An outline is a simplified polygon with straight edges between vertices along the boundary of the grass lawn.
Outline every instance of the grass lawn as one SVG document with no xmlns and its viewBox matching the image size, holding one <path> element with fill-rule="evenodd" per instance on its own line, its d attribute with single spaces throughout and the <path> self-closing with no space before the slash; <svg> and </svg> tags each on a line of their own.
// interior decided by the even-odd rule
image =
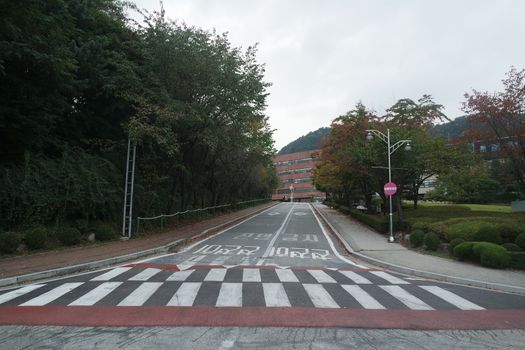
<svg viewBox="0 0 525 350">
<path fill-rule="evenodd" d="M 418 202 L 418 206 L 425 207 L 437 207 L 442 206 L 455 207 L 453 206 L 468 208 L 472 211 L 498 212 L 502 212 L 509 213 L 511 212 L 511 205 L 495 204 L 447 204 L 427 202 Z M 409 203 L 411 202 L 406 202 Z"/>
</svg>

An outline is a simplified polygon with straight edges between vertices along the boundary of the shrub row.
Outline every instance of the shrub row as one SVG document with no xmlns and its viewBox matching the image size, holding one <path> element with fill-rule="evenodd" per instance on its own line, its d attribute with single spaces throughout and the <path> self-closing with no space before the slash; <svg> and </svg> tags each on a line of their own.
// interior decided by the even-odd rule
<svg viewBox="0 0 525 350">
<path fill-rule="evenodd" d="M 464 242 L 457 245 L 453 250 L 454 256 L 461 260 L 469 260 L 481 263 L 484 266 L 494 268 L 505 268 L 510 266 L 511 262 L 511 254 L 503 247 L 493 243 L 485 242 Z"/>
<path fill-rule="evenodd" d="M 36 227 L 25 232 L 22 240 L 22 235 L 14 232 L 4 232 L 0 233 L 0 253 L 7 254 L 11 254 L 16 252 L 23 241 L 30 250 L 44 249 L 55 239 L 61 244 L 65 246 L 71 246 L 80 243 L 82 235 L 78 228 L 66 226 L 57 228 L 54 232 L 50 232 L 44 227 Z M 95 234 L 95 239 L 99 241 L 106 241 L 118 238 L 118 234 L 111 225 L 103 224 L 99 224 L 88 230 L 87 225 L 83 227 L 83 232 L 91 232 Z"/>
<path fill-rule="evenodd" d="M 435 234 L 431 232 L 426 234 L 421 230 L 414 230 L 410 235 L 410 241 L 413 247 L 419 247 L 424 244 L 426 249 L 429 250 L 435 251 L 439 248 L 440 242 L 439 237 Z"/>
</svg>

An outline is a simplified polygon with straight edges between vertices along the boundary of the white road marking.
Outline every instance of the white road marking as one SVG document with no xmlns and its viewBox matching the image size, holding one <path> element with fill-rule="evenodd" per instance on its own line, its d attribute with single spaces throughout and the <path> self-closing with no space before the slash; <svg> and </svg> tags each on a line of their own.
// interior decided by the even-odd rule
<svg viewBox="0 0 525 350">
<path fill-rule="evenodd" d="M 30 285 L 11 291 L 4 294 L 0 295 L 0 304 L 7 302 L 20 296 L 24 295 L 45 285 L 46 284 L 33 284 L 35 285 Z"/>
<path fill-rule="evenodd" d="M 337 271 L 353 281 L 354 283 L 359 284 L 371 284 L 372 282 L 364 277 L 352 271 Z"/>
<path fill-rule="evenodd" d="M 330 247 L 335 256 L 344 262 L 360 268 L 364 268 L 364 266 L 363 266 L 343 257 L 336 249 L 332 241 L 321 222 L 314 210 L 312 209 L 311 204 L 308 204 L 310 209 L 312 212 L 318 223 L 318 224 Z"/>
<path fill-rule="evenodd" d="M 208 273 L 204 279 L 204 281 L 210 281 L 221 282 L 223 281 L 227 271 L 227 269 L 222 269 L 216 268 L 214 269 L 210 269 Z"/>
<path fill-rule="evenodd" d="M 257 269 L 246 268 L 244 269 L 243 270 L 243 276 L 242 281 L 245 282 L 261 282 L 261 280 L 260 271 Z"/>
<path fill-rule="evenodd" d="M 410 284 L 410 283 L 404 280 L 391 275 L 383 271 L 371 271 L 369 272 L 391 283 L 392 284 Z"/>
<path fill-rule="evenodd" d="M 418 298 L 412 295 L 400 287 L 398 286 L 387 285 L 383 286 L 379 286 L 388 293 L 401 302 L 409 308 L 415 310 L 432 310 L 434 309 Z"/>
<path fill-rule="evenodd" d="M 316 282 L 323 283 L 337 283 L 333 278 L 323 271 L 321 270 L 306 270 L 318 281 Z"/>
<path fill-rule="evenodd" d="M 185 270 L 183 271 L 178 271 L 169 276 L 166 280 L 169 281 L 184 281 L 196 270 Z"/>
<path fill-rule="evenodd" d="M 131 269 L 131 267 L 119 267 L 111 270 L 101 275 L 95 277 L 90 280 L 92 281 L 107 281 Z"/>
<path fill-rule="evenodd" d="M 275 271 L 278 277 L 281 282 L 299 282 L 298 278 L 296 276 L 293 271 L 294 270 L 282 269 L 276 269 Z"/>
<path fill-rule="evenodd" d="M 47 304 L 55 300 L 64 295 L 83 284 L 83 282 L 76 282 L 72 283 L 66 283 L 59 286 L 24 303 L 19 306 L 42 306 Z"/>
<path fill-rule="evenodd" d="M 167 305 L 170 306 L 192 306 L 195 299 L 200 288 L 202 283 L 198 282 L 186 282 L 181 285 Z"/>
<path fill-rule="evenodd" d="M 142 306 L 160 287 L 164 283 L 160 282 L 147 282 L 143 283 L 123 300 L 117 306 Z"/>
<path fill-rule="evenodd" d="M 322 285 L 314 284 L 303 284 L 303 286 L 310 298 L 315 307 L 320 308 L 339 308 L 339 306 L 325 289 Z"/>
<path fill-rule="evenodd" d="M 242 283 L 222 283 L 216 303 L 216 307 L 242 307 Z"/>
<path fill-rule="evenodd" d="M 423 289 L 429 292 L 451 304 L 457 307 L 462 310 L 483 310 L 486 309 L 465 299 L 449 291 L 444 289 L 437 286 L 419 286 Z"/>
<path fill-rule="evenodd" d="M 293 204 L 290 210 L 286 216 L 282 224 L 279 228 L 274 234 L 274 236 L 270 242 L 266 250 L 262 256 L 262 258 L 265 258 L 269 256 L 269 254 L 275 243 L 280 234 L 283 232 L 289 221 L 289 219 L 294 209 L 294 208 Z"/>
<path fill-rule="evenodd" d="M 291 307 L 291 305 L 285 290 L 281 283 L 262 283 L 266 307 Z"/>
<path fill-rule="evenodd" d="M 162 270 L 154 268 L 147 268 L 136 275 L 128 279 L 131 281 L 146 281 L 155 275 L 162 271 Z"/>
<path fill-rule="evenodd" d="M 69 306 L 89 306 L 93 305 L 97 302 L 106 296 L 123 283 L 121 282 L 106 282 L 101 284 L 86 294 L 79 298 L 69 304 Z"/>
<path fill-rule="evenodd" d="M 363 308 L 368 309 L 384 309 L 386 308 L 382 305 L 375 299 L 366 292 L 360 287 L 356 285 L 340 285 L 354 298 L 355 298 L 358 303 L 362 305 Z"/>
</svg>

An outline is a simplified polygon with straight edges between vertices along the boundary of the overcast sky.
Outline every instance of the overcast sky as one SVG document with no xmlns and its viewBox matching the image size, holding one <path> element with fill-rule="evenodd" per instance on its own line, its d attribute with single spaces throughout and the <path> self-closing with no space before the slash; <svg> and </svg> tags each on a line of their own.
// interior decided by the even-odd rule
<svg viewBox="0 0 525 350">
<path fill-rule="evenodd" d="M 190 0 L 164 0 L 164 6 L 168 18 L 206 29 L 228 32 L 231 44 L 244 48 L 259 43 L 258 62 L 266 64 L 266 81 L 272 82 L 267 111 L 278 149 L 302 135 L 330 124 L 334 118 L 353 108 L 359 100 L 380 114 L 400 98 L 411 98 L 416 100 L 424 94 L 431 94 L 436 102 L 445 106 L 445 112 L 451 119 L 461 115 L 461 103 L 464 99 L 463 94 L 473 89 L 493 91 L 501 89 L 501 81 L 510 67 L 525 68 L 525 1 L 517 0 L 464 0 L 404 1 L 396 0 Z M 138 6 L 150 10 L 159 10 L 159 0 L 135 0 Z"/>
</svg>

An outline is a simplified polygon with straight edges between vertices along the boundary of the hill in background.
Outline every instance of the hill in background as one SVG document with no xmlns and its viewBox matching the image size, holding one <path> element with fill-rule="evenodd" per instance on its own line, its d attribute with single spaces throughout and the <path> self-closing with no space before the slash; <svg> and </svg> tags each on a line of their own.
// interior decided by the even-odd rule
<svg viewBox="0 0 525 350">
<path fill-rule="evenodd" d="M 303 136 L 291 142 L 282 148 L 278 153 L 278 155 L 282 155 L 287 154 L 304 151 L 311 150 L 319 149 L 321 146 L 321 141 L 325 135 L 326 135 L 331 131 L 331 127 L 322 127 Z"/>
</svg>

